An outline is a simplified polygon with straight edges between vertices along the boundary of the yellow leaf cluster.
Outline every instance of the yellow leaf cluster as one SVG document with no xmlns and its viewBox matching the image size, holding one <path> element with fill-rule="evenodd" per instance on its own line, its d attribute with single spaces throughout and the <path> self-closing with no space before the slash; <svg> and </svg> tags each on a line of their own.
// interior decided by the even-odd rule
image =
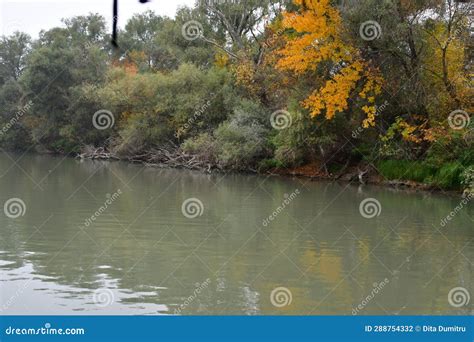
<svg viewBox="0 0 474 342">
<path fill-rule="evenodd" d="M 215 57 L 215 62 L 214 64 L 218 67 L 223 68 L 229 65 L 230 61 L 229 55 L 226 53 L 217 53 Z"/>
<path fill-rule="evenodd" d="M 324 111 L 327 119 L 333 119 L 336 113 L 347 110 L 354 91 L 361 85 L 362 89 L 357 95 L 367 103 L 361 110 L 367 114 L 362 126 L 367 127 L 375 125 L 376 112 L 375 99 L 381 93 L 383 80 L 375 70 L 371 70 L 367 62 L 360 57 L 357 49 L 349 44 L 345 43 L 343 39 L 343 26 L 339 11 L 331 5 L 331 0 L 294 0 L 295 4 L 301 7 L 298 13 L 285 13 L 283 22 L 286 28 L 291 29 L 295 32 L 286 37 L 286 46 L 277 53 L 281 56 L 276 66 L 281 70 L 291 71 L 298 75 L 317 70 L 323 61 L 342 66 L 338 72 L 332 74 L 326 81 L 324 86 L 314 91 L 302 104 L 305 108 L 309 109 L 312 117 L 316 117 Z"/>
<path fill-rule="evenodd" d="M 241 60 L 239 64 L 235 67 L 235 71 L 236 83 L 242 86 L 248 90 L 254 93 L 258 91 L 258 87 L 255 81 L 255 74 L 256 72 L 255 67 L 251 61 L 247 60 Z"/>
</svg>

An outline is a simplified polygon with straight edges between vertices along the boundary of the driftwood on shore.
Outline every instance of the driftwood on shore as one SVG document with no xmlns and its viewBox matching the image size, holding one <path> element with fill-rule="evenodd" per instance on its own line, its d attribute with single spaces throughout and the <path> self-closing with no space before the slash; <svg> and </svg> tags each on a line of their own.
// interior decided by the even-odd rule
<svg viewBox="0 0 474 342">
<path fill-rule="evenodd" d="M 90 146 L 85 146 L 81 152 L 77 157 L 81 159 L 102 160 L 122 160 L 135 163 L 142 163 L 148 166 L 159 167 L 182 168 L 193 170 L 198 170 L 208 172 L 212 172 L 212 170 L 220 170 L 219 166 L 208 161 L 201 159 L 197 156 L 190 155 L 186 153 L 178 148 L 156 148 L 147 152 L 143 153 L 121 155 L 110 151 L 102 147 L 97 148 Z"/>
</svg>

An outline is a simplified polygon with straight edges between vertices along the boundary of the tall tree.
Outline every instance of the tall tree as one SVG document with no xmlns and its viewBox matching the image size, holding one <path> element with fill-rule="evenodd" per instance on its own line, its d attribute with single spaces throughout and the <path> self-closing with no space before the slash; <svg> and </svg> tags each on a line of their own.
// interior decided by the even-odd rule
<svg viewBox="0 0 474 342">
<path fill-rule="evenodd" d="M 31 39 L 29 35 L 20 32 L 16 32 L 8 37 L 3 36 L 0 40 L 0 84 L 4 83 L 9 79 L 18 80 L 26 65 L 26 58 L 31 48 Z"/>
</svg>

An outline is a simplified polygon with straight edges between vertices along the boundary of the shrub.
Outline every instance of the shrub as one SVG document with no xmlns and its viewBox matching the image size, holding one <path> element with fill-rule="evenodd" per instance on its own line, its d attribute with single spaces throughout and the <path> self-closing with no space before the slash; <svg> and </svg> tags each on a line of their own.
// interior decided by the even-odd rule
<svg viewBox="0 0 474 342">
<path fill-rule="evenodd" d="M 192 155 L 198 156 L 202 160 L 210 163 L 215 164 L 217 160 L 217 145 L 215 139 L 208 133 L 202 133 L 196 137 L 187 139 L 181 146 L 181 149 L 185 152 Z"/>
<path fill-rule="evenodd" d="M 246 170 L 255 166 L 258 160 L 267 156 L 269 151 L 267 143 L 268 128 L 264 125 L 266 115 L 265 112 L 258 104 L 245 100 L 234 111 L 234 115 L 227 121 L 220 125 L 218 129 L 214 133 L 216 140 L 219 162 L 223 167 L 233 169 L 244 169 Z"/>
</svg>

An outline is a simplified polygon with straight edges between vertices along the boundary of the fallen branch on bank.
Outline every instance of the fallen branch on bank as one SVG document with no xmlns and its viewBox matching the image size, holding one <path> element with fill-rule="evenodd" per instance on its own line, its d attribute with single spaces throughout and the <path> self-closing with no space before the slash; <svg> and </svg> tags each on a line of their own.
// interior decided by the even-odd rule
<svg viewBox="0 0 474 342">
<path fill-rule="evenodd" d="M 157 167 L 182 168 L 192 170 L 197 170 L 210 173 L 214 170 L 223 170 L 220 166 L 207 160 L 203 160 L 197 156 L 188 154 L 177 148 L 156 148 L 148 152 L 138 154 L 122 155 L 109 151 L 103 147 L 97 148 L 90 146 L 85 146 L 81 152 L 77 157 L 81 159 L 100 160 L 122 160 L 135 163 L 141 163 L 148 166 Z"/>
</svg>

